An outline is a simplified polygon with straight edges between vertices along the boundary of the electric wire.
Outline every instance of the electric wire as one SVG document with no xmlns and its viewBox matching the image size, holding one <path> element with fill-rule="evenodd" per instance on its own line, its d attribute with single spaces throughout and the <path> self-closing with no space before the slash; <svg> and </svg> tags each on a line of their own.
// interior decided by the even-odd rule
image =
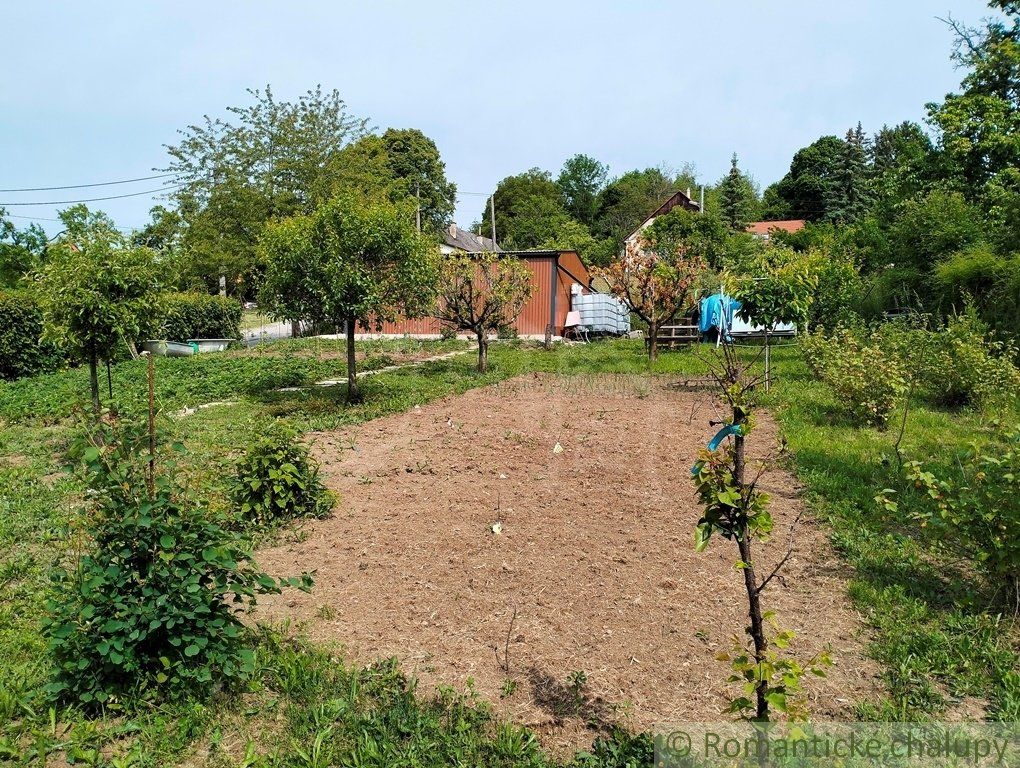
<svg viewBox="0 0 1020 768">
<path fill-rule="evenodd" d="M 12 193 L 74 189 L 108 186 L 134 183 L 142 181 L 171 177 L 177 175 L 173 173 L 162 174 L 135 178 L 130 179 L 104 182 L 71 185 L 23 188 L 16 188 L 0 189 L 0 193 Z"/>
</svg>

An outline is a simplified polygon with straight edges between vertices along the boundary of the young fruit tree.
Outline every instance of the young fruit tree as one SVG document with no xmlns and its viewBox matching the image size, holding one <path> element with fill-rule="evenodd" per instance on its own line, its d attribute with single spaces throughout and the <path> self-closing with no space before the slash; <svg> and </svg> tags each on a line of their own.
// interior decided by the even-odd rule
<svg viewBox="0 0 1020 768">
<path fill-rule="evenodd" d="M 478 343 L 478 371 L 484 373 L 487 369 L 488 335 L 503 326 L 508 326 L 516 320 L 532 293 L 531 272 L 521 259 L 514 256 L 502 256 L 497 253 L 485 253 L 474 255 L 456 253 L 447 257 L 440 268 L 439 295 L 436 317 L 442 322 L 457 329 L 474 333 Z"/>
<path fill-rule="evenodd" d="M 758 722 L 767 721 L 776 711 L 794 719 L 807 716 L 801 698 L 801 679 L 807 671 L 824 677 L 824 667 L 831 663 L 826 650 L 802 664 L 794 659 L 780 656 L 771 648 L 786 649 L 794 634 L 779 628 L 770 612 L 762 610 L 761 595 L 792 556 L 797 520 L 791 525 L 789 542 L 786 552 L 764 578 L 760 577 L 754 551 L 754 542 L 767 542 L 775 524 L 768 506 L 768 496 L 759 490 L 758 481 L 765 468 L 764 460 L 749 480 L 745 442 L 754 426 L 752 392 L 761 379 L 749 374 L 758 360 L 742 361 L 730 342 L 722 345 L 720 364 L 711 366 L 711 372 L 730 407 L 731 417 L 706 449 L 702 450 L 691 474 L 704 511 L 695 531 L 695 549 L 700 552 L 707 548 L 713 535 L 717 533 L 736 543 L 739 556 L 736 566 L 741 573 L 745 588 L 749 623 L 746 632 L 751 642 L 750 654 L 746 648 L 746 640 L 734 639 L 734 653 L 721 653 L 717 658 L 730 662 L 733 673 L 729 681 L 743 683 L 743 693 L 731 701 L 727 711 Z M 770 622 L 774 630 L 771 639 L 767 633 Z"/>
<path fill-rule="evenodd" d="M 319 207 L 313 214 L 288 218 L 269 225 L 259 245 L 267 265 L 260 301 L 277 317 L 302 319 L 346 329 L 348 382 L 348 398 L 352 401 L 359 399 L 355 354 L 356 326 L 377 327 L 401 314 L 407 317 L 422 317 L 434 308 L 437 253 L 433 239 L 416 232 L 413 209 L 385 201 L 370 201 L 343 195 Z"/>
<path fill-rule="evenodd" d="M 811 257 L 786 247 L 768 245 L 743 257 L 734 269 L 726 274 L 724 282 L 742 304 L 738 312 L 740 317 L 763 328 L 765 349 L 765 390 L 769 389 L 771 381 L 770 341 L 778 326 L 784 323 L 792 323 L 801 326 L 807 322 L 818 279 Z"/>
<path fill-rule="evenodd" d="M 88 362 L 92 405 L 97 415 L 100 409 L 98 367 L 100 358 L 109 360 L 118 346 L 139 339 L 159 321 L 160 295 L 154 253 L 146 247 L 131 247 L 109 219 L 101 213 L 90 213 L 81 205 L 60 214 L 67 229 L 63 237 L 47 249 L 46 262 L 37 278 L 44 318 L 44 336 L 49 340 L 68 346 L 80 352 Z"/>
<path fill-rule="evenodd" d="M 657 219 L 637 239 L 626 241 L 623 255 L 606 267 L 595 270 L 595 275 L 608 283 L 611 292 L 621 298 L 632 312 L 648 325 L 648 355 L 651 360 L 657 359 L 657 338 L 661 327 L 670 324 L 678 315 L 694 306 L 693 287 L 699 275 L 706 267 L 707 256 L 714 247 L 713 237 L 697 219 L 710 219 L 681 209 L 676 209 Z"/>
</svg>

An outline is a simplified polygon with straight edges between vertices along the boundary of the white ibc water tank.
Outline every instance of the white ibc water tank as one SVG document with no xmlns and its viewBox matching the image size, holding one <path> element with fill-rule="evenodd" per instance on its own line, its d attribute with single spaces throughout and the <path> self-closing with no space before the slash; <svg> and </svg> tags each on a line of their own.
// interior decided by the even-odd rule
<svg viewBox="0 0 1020 768">
<path fill-rule="evenodd" d="M 630 329 L 630 314 L 623 302 L 610 295 L 595 293 L 574 296 L 574 309 L 579 312 L 582 325 L 588 327 L 592 333 L 605 333 L 619 335 L 628 333 Z"/>
</svg>

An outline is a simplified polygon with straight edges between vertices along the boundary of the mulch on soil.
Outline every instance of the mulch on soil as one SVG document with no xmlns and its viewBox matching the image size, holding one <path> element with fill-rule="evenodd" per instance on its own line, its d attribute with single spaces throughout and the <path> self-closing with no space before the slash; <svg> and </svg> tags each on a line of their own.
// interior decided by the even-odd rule
<svg viewBox="0 0 1020 768">
<path fill-rule="evenodd" d="M 700 515 L 690 478 L 690 465 L 726 413 L 710 393 L 683 391 L 666 380 L 624 376 L 561 377 L 533 374 L 348 429 L 311 436 L 326 482 L 341 498 L 333 518 L 307 524 L 298 540 L 258 553 L 259 564 L 270 573 L 285 575 L 315 569 L 317 583 L 310 595 L 291 592 L 260 602 L 258 619 L 297 619 L 314 640 L 340 643 L 359 662 L 394 655 L 425 687 L 442 683 L 462 690 L 471 679 L 476 691 L 506 716 L 535 728 L 550 748 L 590 745 L 593 731 L 617 722 L 639 729 L 675 722 L 727 720 L 720 712 L 736 691 L 716 653 L 729 650 L 746 623 L 746 605 L 735 544 L 720 538 L 701 554 L 693 552 L 693 530 Z M 798 633 L 791 652 L 804 659 L 831 645 L 835 664 L 827 678 L 808 680 L 809 706 L 815 719 L 848 718 L 852 703 L 877 691 L 876 668 L 862 653 L 864 626 L 845 599 L 845 575 L 822 529 L 805 515 L 798 526 L 794 555 L 763 595 L 766 608 L 776 611 L 780 625 Z M 758 549 L 761 574 L 786 552 L 790 522 L 803 510 L 791 475 L 771 468 L 759 484 L 771 493 L 776 537 Z M 764 456 L 776 448 L 776 426 L 765 413 L 748 441 L 751 456 Z"/>
</svg>

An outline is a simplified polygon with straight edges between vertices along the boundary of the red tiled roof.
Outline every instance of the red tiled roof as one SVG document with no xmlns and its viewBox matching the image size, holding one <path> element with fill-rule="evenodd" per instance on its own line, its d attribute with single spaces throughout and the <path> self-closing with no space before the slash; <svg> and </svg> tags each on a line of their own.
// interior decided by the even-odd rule
<svg viewBox="0 0 1020 768">
<path fill-rule="evenodd" d="M 766 221 L 754 222 L 747 225 L 746 230 L 749 233 L 762 235 L 767 234 L 773 230 L 779 230 L 787 232 L 795 232 L 804 228 L 806 224 L 806 220 L 780 220 L 778 221 Z"/>
</svg>

